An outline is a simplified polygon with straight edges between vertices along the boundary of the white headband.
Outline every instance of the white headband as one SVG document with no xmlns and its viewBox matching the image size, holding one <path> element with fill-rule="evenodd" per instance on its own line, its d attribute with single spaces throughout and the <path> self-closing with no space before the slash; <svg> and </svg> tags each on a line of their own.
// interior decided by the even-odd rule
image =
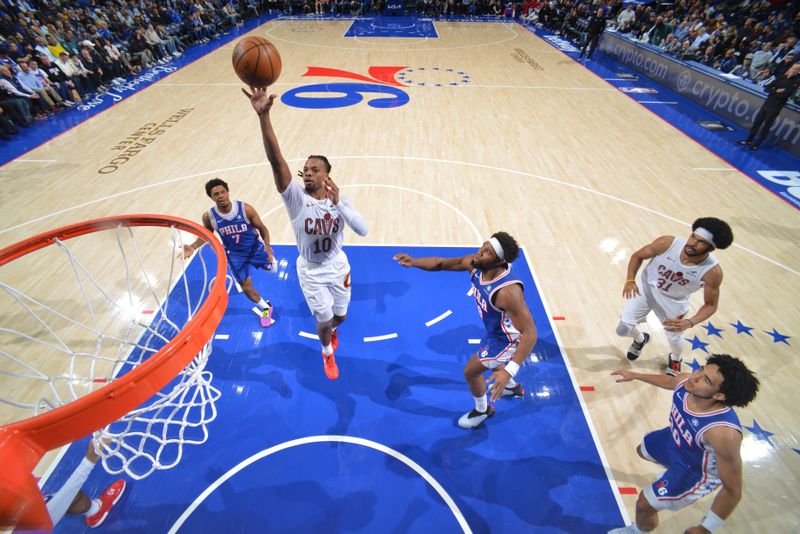
<svg viewBox="0 0 800 534">
<path fill-rule="evenodd" d="M 500 243 L 499 240 L 492 236 L 488 241 L 492 246 L 497 256 L 501 259 L 505 261 L 504 252 Z"/>
<path fill-rule="evenodd" d="M 709 243 L 713 246 L 716 247 L 716 246 L 713 240 L 713 234 L 704 228 L 703 227 L 699 227 L 692 232 L 699 236 Z"/>
</svg>

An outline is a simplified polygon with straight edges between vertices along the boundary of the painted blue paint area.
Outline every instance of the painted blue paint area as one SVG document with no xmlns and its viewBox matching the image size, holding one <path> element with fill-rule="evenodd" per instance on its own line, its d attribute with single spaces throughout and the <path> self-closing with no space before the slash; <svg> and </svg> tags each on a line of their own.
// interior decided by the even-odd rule
<svg viewBox="0 0 800 534">
<path fill-rule="evenodd" d="M 585 67 L 684 133 L 777 196 L 796 208 L 800 210 L 800 159 L 768 142 L 762 144 L 760 150 L 752 151 L 746 146 L 737 145 L 736 141 L 747 137 L 747 130 L 690 101 L 682 96 L 596 51 L 592 60 L 583 62 Z M 578 51 L 571 43 L 543 29 L 524 25 L 529 30 L 572 58 L 577 59 Z M 700 126 L 696 121 L 715 120 L 733 129 L 729 131 L 710 131 Z M 631 89 L 648 89 L 656 92 L 631 92 Z M 633 75 L 635 79 L 619 79 L 622 75 Z"/>
<path fill-rule="evenodd" d="M 516 375 L 528 392 L 523 399 L 499 399 L 494 418 L 471 432 L 458 427 L 455 420 L 474 406 L 461 372 L 483 331 L 470 290 L 468 273 L 431 273 L 399 267 L 391 257 L 401 250 L 415 256 L 458 256 L 473 253 L 474 248 L 388 247 L 346 247 L 352 268 L 352 299 L 347 321 L 340 327 L 337 355 L 341 378 L 332 382 L 324 376 L 319 343 L 298 334 L 315 332 L 315 325 L 298 286 L 294 265 L 297 254 L 295 246 L 274 246 L 279 263 L 277 273 L 257 272 L 253 286 L 274 303 L 276 324 L 264 330 L 245 295 L 233 294 L 217 334 L 229 334 L 229 340 L 216 340 L 208 368 L 223 396 L 217 403 L 219 416 L 209 427 L 210 439 L 203 445 L 186 447 L 179 466 L 130 483 L 128 491 L 102 528 L 110 532 L 166 531 L 202 492 L 236 465 L 272 447 L 307 436 L 341 435 L 373 441 L 408 457 L 438 481 L 474 532 L 603 532 L 622 524 L 622 517 L 537 288 L 523 255 L 513 266 L 525 285 L 525 293 L 540 335 L 532 357 Z M 257 460 L 222 483 L 190 516 L 181 531 L 358 532 L 458 532 L 458 522 L 442 497 L 417 473 L 393 456 L 352 443 L 313 443 L 289 448 Z M 46 487 L 50 491 L 66 478 L 85 451 L 85 443 L 72 445 Z M 116 478 L 96 468 L 84 488 L 93 496 Z M 85 528 L 80 518 L 68 516 L 54 532 L 80 532 Z M 397 338 L 365 343 L 364 338 L 397 333 Z M 453 313 L 428 327 L 427 323 L 449 311 Z"/>
<path fill-rule="evenodd" d="M 247 33 L 275 16 L 266 14 L 258 18 L 245 21 L 242 27 L 232 29 L 217 39 L 205 44 L 197 44 L 186 48 L 183 55 L 164 64 L 143 70 L 136 77 L 131 77 L 124 83 L 110 85 L 108 93 L 96 95 L 92 98 L 87 98 L 80 104 L 68 110 L 62 111 L 50 118 L 36 122 L 30 127 L 22 129 L 22 133 L 0 144 L 0 166 L 6 164 L 98 114 L 139 91 L 166 77 L 177 70 L 197 60 L 220 47 Z"/>
<path fill-rule="evenodd" d="M 411 16 L 405 17 L 385 17 L 379 16 L 371 18 L 358 18 L 354 20 L 343 37 L 388 37 L 411 38 L 438 38 L 438 34 L 432 19 L 420 18 Z"/>
</svg>

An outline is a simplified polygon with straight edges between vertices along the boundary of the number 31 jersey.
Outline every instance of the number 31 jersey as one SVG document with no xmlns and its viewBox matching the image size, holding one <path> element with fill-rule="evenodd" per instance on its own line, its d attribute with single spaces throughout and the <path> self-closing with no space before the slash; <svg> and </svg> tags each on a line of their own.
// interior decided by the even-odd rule
<svg viewBox="0 0 800 534">
<path fill-rule="evenodd" d="M 702 279 L 706 272 L 718 263 L 716 258 L 712 253 L 701 263 L 696 265 L 685 265 L 680 260 L 681 253 L 688 240 L 682 237 L 675 237 L 669 248 L 663 253 L 654 257 L 644 270 L 642 280 L 652 292 L 660 294 L 679 302 L 688 301 L 690 294 L 704 287 Z"/>
<path fill-rule="evenodd" d="M 295 235 L 298 249 L 301 257 L 310 262 L 317 263 L 323 263 L 337 256 L 342 250 L 345 223 L 338 207 L 328 199 L 318 200 L 310 196 L 297 181 L 292 180 L 287 188 L 281 195 L 288 212 Z M 340 203 L 349 202 L 346 197 L 340 196 Z"/>
</svg>

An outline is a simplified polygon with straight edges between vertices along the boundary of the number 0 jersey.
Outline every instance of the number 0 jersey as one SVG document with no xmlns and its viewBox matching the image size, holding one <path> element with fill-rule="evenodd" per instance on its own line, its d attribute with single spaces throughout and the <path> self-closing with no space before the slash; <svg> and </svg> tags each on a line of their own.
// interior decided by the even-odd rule
<svg viewBox="0 0 800 534">
<path fill-rule="evenodd" d="M 281 195 L 288 212 L 295 235 L 300 256 L 310 263 L 324 263 L 336 257 L 342 251 L 345 223 L 344 219 L 337 206 L 328 199 L 318 200 L 309 195 L 297 181 L 293 180 Z M 340 203 L 350 201 L 345 197 L 340 195 Z"/>
</svg>

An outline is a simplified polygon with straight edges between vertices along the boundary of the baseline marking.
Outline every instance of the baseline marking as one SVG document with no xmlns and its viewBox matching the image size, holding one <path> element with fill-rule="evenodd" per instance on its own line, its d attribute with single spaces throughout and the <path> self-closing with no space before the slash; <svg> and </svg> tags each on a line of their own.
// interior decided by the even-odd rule
<svg viewBox="0 0 800 534">
<path fill-rule="evenodd" d="M 257 461 L 273 454 L 292 447 L 313 443 L 324 443 L 328 442 L 341 443 L 348 443 L 368 447 L 388 455 L 402 462 L 423 478 L 439 495 L 447 505 L 460 525 L 464 533 L 471 534 L 472 532 L 466 520 L 454 501 L 439 483 L 421 466 L 403 454 L 382 444 L 366 439 L 340 435 L 321 435 L 301 438 L 293 440 L 265 449 L 241 462 L 215 481 L 195 499 L 170 528 L 168 534 L 175 534 L 183 525 L 189 517 L 204 501 L 212 493 L 225 482 L 239 472 Z"/>
</svg>

